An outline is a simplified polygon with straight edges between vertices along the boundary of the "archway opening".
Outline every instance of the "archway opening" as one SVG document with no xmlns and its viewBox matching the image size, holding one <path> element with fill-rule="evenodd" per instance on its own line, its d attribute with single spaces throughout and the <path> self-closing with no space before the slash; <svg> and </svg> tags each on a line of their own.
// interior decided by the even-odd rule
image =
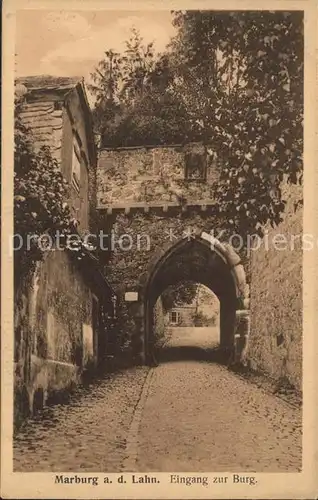
<svg viewBox="0 0 318 500">
<path fill-rule="evenodd" d="M 182 240 L 168 250 L 156 264 L 150 277 L 145 295 L 145 346 L 146 358 L 151 361 L 155 353 L 155 335 L 154 322 L 155 307 L 159 297 L 170 287 L 187 282 L 194 282 L 209 289 L 217 298 L 219 302 L 219 350 L 229 356 L 233 350 L 236 318 L 237 300 L 237 288 L 232 267 L 219 253 L 213 249 L 209 243 L 201 238 L 195 238 L 188 240 Z"/>
<path fill-rule="evenodd" d="M 158 298 L 155 304 L 152 317 L 153 321 L 154 351 L 157 362 L 191 359 L 211 360 L 217 358 L 220 348 L 220 301 L 212 291 L 204 285 L 190 281 L 186 281 L 169 286 Z"/>
</svg>

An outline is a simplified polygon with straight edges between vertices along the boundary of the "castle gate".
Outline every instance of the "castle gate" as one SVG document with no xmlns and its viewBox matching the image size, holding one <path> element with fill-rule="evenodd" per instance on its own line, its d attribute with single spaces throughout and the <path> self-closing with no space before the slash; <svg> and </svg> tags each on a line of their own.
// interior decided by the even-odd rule
<svg viewBox="0 0 318 500">
<path fill-rule="evenodd" d="M 97 172 L 97 208 L 100 218 L 100 228 L 107 231 L 110 260 L 107 267 L 107 276 L 118 294 L 119 300 L 117 308 L 120 334 L 123 338 L 123 343 L 132 344 L 137 361 L 144 362 L 151 361 L 153 342 L 153 308 L 157 299 L 168 286 L 184 281 L 193 281 L 204 284 L 214 292 L 220 301 L 220 344 L 225 349 L 231 349 L 234 344 L 236 313 L 247 297 L 246 279 L 240 257 L 228 243 L 219 241 L 216 236 L 222 228 L 216 214 L 213 191 L 218 179 L 218 165 L 211 149 L 200 144 L 170 146 L 106 149 L 100 150 Z"/>
</svg>

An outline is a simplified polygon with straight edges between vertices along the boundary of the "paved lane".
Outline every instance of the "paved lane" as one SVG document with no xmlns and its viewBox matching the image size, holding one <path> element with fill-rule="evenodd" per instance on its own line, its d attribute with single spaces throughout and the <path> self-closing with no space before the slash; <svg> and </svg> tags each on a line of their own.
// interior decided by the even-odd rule
<svg viewBox="0 0 318 500">
<path fill-rule="evenodd" d="M 127 469 L 127 464 L 134 464 L 134 469 L 142 471 L 262 471 L 295 471 L 300 468 L 301 428 L 301 412 L 228 371 L 225 367 L 210 361 L 209 349 L 215 347 L 218 341 L 217 329 L 173 329 L 173 334 L 162 356 L 161 364 L 149 372 L 146 367 L 139 367 L 110 375 L 86 388 L 79 388 L 68 405 L 59 405 L 45 409 L 41 417 L 29 422 L 16 437 L 14 444 L 14 471 L 43 471 L 116 472 Z"/>
<path fill-rule="evenodd" d="M 211 346 L 211 338 L 217 341 L 216 332 L 208 329 L 172 329 L 176 330 L 169 342 L 162 363 L 155 369 L 142 414 L 138 440 L 137 469 L 141 471 L 240 471 L 269 472 L 296 471 L 301 468 L 301 411 L 290 407 L 286 403 L 243 380 L 223 366 L 206 361 L 205 350 Z M 190 360 L 191 346 L 194 345 L 194 360 Z M 169 357 L 169 346 L 174 355 Z M 175 354 L 180 347 L 179 355 Z M 164 358 L 170 360 L 164 363 Z"/>
<path fill-rule="evenodd" d="M 39 418 L 31 421 L 21 430 L 14 441 L 14 471 L 25 472 L 66 472 L 70 471 L 85 472 L 117 472 L 121 470 L 123 462 L 126 458 L 126 441 L 136 404 L 140 395 L 148 371 L 147 367 L 138 367 L 110 375 L 86 388 L 79 388 L 71 399 L 69 404 L 45 408 Z"/>
</svg>

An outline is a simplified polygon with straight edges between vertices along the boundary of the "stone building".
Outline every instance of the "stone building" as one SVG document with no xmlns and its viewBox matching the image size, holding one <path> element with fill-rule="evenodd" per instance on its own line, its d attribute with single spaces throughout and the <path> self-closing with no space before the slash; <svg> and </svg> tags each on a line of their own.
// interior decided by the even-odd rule
<svg viewBox="0 0 318 500">
<path fill-rule="evenodd" d="M 15 339 L 15 381 L 17 401 L 25 399 L 30 410 L 34 405 L 34 394 L 43 405 L 50 393 L 78 382 L 88 366 L 104 365 L 116 342 L 122 346 L 122 354 L 135 363 L 151 363 L 154 343 L 163 335 L 165 324 L 160 296 L 165 289 L 182 281 L 192 281 L 206 286 L 216 295 L 219 305 L 220 348 L 235 353 L 235 360 L 242 358 L 255 369 L 266 372 L 278 379 L 284 377 L 297 387 L 301 388 L 302 330 L 302 286 L 301 271 L 302 251 L 299 240 L 284 252 L 261 247 L 246 261 L 225 241 L 216 238 L 223 225 L 217 211 L 214 189 L 218 179 L 220 166 L 213 152 L 213 145 L 194 144 L 101 149 L 96 154 L 90 112 L 83 83 L 77 79 L 33 77 L 19 81 L 24 94 L 23 120 L 32 130 L 35 146 L 49 145 L 72 189 L 70 203 L 73 216 L 80 221 L 79 233 L 102 231 L 104 247 L 98 262 L 88 251 L 80 262 L 65 252 L 49 252 L 34 274 L 32 290 L 16 290 Z M 269 231 L 272 236 L 282 231 L 289 235 L 301 232 L 301 208 L 294 210 L 294 203 L 299 197 L 299 189 L 291 190 L 289 185 L 285 192 L 288 202 L 284 219 L 280 227 Z M 117 313 L 116 340 L 104 319 L 114 314 L 115 295 Z"/>
<path fill-rule="evenodd" d="M 186 327 L 193 326 L 194 316 L 196 310 L 195 305 L 182 305 L 184 306 L 175 307 L 170 310 L 168 314 L 169 316 L 169 326 L 182 326 Z"/>
<path fill-rule="evenodd" d="M 213 189 L 219 174 L 219 167 L 212 149 L 201 144 L 189 144 L 152 147 L 120 148 L 114 150 L 100 149 L 97 170 L 97 209 L 100 215 L 101 227 L 112 224 L 112 255 L 109 265 L 108 276 L 119 297 L 120 323 L 117 330 L 130 337 L 133 357 L 140 362 L 151 362 L 154 339 L 153 317 L 156 300 L 166 288 L 182 281 L 191 281 L 205 285 L 214 292 L 220 302 L 220 339 L 221 349 L 233 350 L 236 321 L 236 311 L 246 302 L 248 289 L 243 265 L 240 257 L 229 244 L 220 242 L 210 234 L 215 230 L 222 229 L 221 222 L 216 215 L 216 204 Z"/>
<path fill-rule="evenodd" d="M 203 284 L 215 293 L 220 303 L 220 343 L 224 348 L 235 350 L 235 361 L 242 359 L 254 369 L 268 374 L 277 380 L 284 379 L 300 390 L 302 384 L 302 207 L 296 204 L 302 198 L 302 187 L 283 184 L 282 193 L 287 202 L 283 221 L 278 228 L 268 228 L 269 241 L 281 233 L 289 240 L 285 251 L 272 245 L 266 248 L 265 239 L 259 249 L 252 252 L 248 259 L 243 261 L 229 244 L 211 239 L 211 232 L 217 235 L 223 226 L 216 215 L 213 185 L 218 180 L 219 166 L 213 154 L 213 147 L 187 144 L 171 146 L 100 149 L 97 170 L 97 208 L 102 220 L 109 222 L 114 231 L 113 252 L 108 276 L 119 295 L 120 310 L 125 311 L 118 330 L 130 335 L 134 353 L 143 361 L 151 359 L 154 307 L 158 296 L 169 286 L 183 280 L 190 280 Z M 134 291 L 134 301 L 125 301 L 126 293 Z"/>
<path fill-rule="evenodd" d="M 85 373 L 104 363 L 112 345 L 111 332 L 108 326 L 113 313 L 115 295 L 96 258 L 87 250 L 78 258 L 66 250 L 53 250 L 45 253 L 43 261 L 38 262 L 30 287 L 21 282 L 15 291 L 15 409 L 17 419 L 41 406 L 57 392 L 79 382 Z M 73 216 L 79 221 L 79 234 L 91 229 L 91 220 L 95 205 L 92 193 L 95 189 L 96 154 L 90 112 L 83 83 L 77 79 L 42 77 L 31 77 L 18 81 L 20 95 L 23 95 L 22 121 L 30 130 L 35 148 L 49 146 L 52 154 L 58 161 L 65 179 L 69 182 L 71 190 L 69 202 Z"/>
</svg>

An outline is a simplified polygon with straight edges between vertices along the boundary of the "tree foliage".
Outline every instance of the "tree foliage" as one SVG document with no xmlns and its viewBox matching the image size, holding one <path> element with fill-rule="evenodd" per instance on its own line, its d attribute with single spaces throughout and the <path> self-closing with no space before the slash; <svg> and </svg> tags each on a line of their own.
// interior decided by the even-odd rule
<svg viewBox="0 0 318 500">
<path fill-rule="evenodd" d="M 262 235 L 265 223 L 278 224 L 285 205 L 281 192 L 281 184 L 285 177 L 289 183 L 302 182 L 303 118 L 303 16 L 302 12 L 266 11 L 176 11 L 172 14 L 177 33 L 166 52 L 155 56 L 152 44 L 145 46 L 135 30 L 123 56 L 116 55 L 116 69 L 110 78 L 110 60 L 101 62 L 102 72 L 97 69 L 93 77 L 101 82 L 105 79 L 104 87 L 111 87 L 113 92 L 97 94 L 96 114 L 102 114 L 102 96 L 112 96 L 113 115 L 110 121 L 106 112 L 102 122 L 103 145 L 120 146 L 200 141 L 211 146 L 221 161 L 220 179 L 215 188 L 218 213 L 228 231 L 243 233 L 256 231 Z"/>
<path fill-rule="evenodd" d="M 197 293 L 198 285 L 197 283 L 190 281 L 184 281 L 171 286 L 166 289 L 161 296 L 162 300 L 163 308 L 167 311 L 174 307 L 191 304 L 195 298 Z"/>
<path fill-rule="evenodd" d="M 174 142 L 179 143 L 183 134 L 183 127 L 186 120 L 186 111 L 178 100 L 171 86 L 174 78 L 173 74 L 174 70 L 167 54 L 155 55 L 153 43 L 145 45 L 142 38 L 136 29 L 132 29 L 131 37 L 126 43 L 126 47 L 123 54 L 115 53 L 112 49 L 105 51 L 105 56 L 91 75 L 93 82 L 89 87 L 96 98 L 96 104 L 93 112 L 96 126 L 102 137 L 102 146 L 116 147 L 121 146 L 162 144 Z"/>
<path fill-rule="evenodd" d="M 172 44 L 181 75 L 186 67 L 186 75 L 181 83 L 181 89 L 187 88 L 185 94 L 189 106 L 191 135 L 211 142 L 222 162 L 221 177 L 215 192 L 220 214 L 225 213 L 230 228 L 239 232 L 253 231 L 256 227 L 260 232 L 266 222 L 278 223 L 284 207 L 280 187 L 285 173 L 290 182 L 296 183 L 302 170 L 303 72 L 303 23 L 302 14 L 298 12 L 248 12 L 214 13 L 203 11 L 190 12 L 176 12 L 174 22 L 180 32 Z"/>
</svg>

